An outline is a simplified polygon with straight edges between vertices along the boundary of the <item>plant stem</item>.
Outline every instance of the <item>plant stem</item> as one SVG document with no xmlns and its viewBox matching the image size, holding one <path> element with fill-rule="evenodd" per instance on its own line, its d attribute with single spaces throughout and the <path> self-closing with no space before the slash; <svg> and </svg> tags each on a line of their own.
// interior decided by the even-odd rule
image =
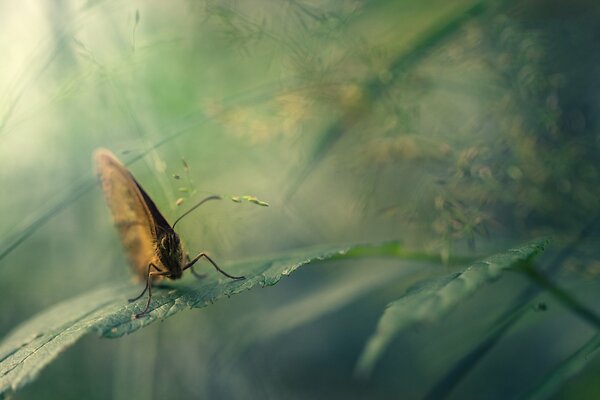
<svg viewBox="0 0 600 400">
<path fill-rule="evenodd" d="M 531 264 L 527 264 L 520 269 L 527 277 L 544 289 L 566 307 L 600 331 L 600 317 L 593 311 L 580 302 L 568 292 L 549 280 L 548 278 L 534 268 Z"/>
</svg>

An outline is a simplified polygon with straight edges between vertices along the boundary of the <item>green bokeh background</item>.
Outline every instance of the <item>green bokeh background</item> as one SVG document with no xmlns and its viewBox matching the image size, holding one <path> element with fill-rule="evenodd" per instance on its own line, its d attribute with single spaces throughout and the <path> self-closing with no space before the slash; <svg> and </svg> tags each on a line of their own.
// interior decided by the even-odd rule
<svg viewBox="0 0 600 400">
<path fill-rule="evenodd" d="M 541 234 L 555 237 L 555 251 L 578 235 L 599 214 L 600 82 L 599 8 L 594 1 L 343 1 L 135 1 L 0 1 L 0 210 L 0 246 L 6 251 L 24 231 L 29 236 L 0 260 L 0 331 L 2 335 L 48 306 L 101 285 L 131 278 L 92 169 L 91 154 L 96 147 L 108 147 L 124 160 L 170 221 L 207 194 L 254 195 L 270 204 L 267 208 L 227 201 L 207 204 L 177 226 L 191 253 L 205 249 L 223 265 L 242 258 L 264 258 L 299 247 L 399 240 L 409 248 L 438 255 L 441 262 L 428 264 L 382 258 L 312 264 L 272 288 L 251 291 L 203 309 L 185 312 L 116 341 L 89 337 L 71 348 L 14 398 L 162 399 L 171 398 L 375 399 L 419 398 L 466 352 L 514 296 L 529 284 L 525 278 L 511 273 L 474 297 L 442 321 L 402 333 L 367 382 L 354 379 L 351 371 L 384 306 L 420 278 L 445 271 L 451 257 L 487 255 Z M 525 391 L 584 343 L 595 331 L 545 296 L 548 312 L 531 312 L 452 393 L 453 398 L 512 398 Z M 593 308 L 598 302 L 598 226 L 567 257 L 555 279 Z M 598 398 L 597 360 L 560 392 L 562 398 Z M 54 215 L 34 232 L 29 225 L 49 212 Z"/>
</svg>

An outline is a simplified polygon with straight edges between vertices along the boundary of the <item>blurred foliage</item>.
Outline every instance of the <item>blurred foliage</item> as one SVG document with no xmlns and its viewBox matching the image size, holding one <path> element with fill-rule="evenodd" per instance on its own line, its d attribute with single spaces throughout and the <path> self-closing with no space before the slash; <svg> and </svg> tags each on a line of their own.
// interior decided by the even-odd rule
<svg viewBox="0 0 600 400">
<path fill-rule="evenodd" d="M 82 340 L 14 397 L 21 398 L 419 398 L 433 393 L 453 398 L 511 398 L 528 393 L 595 399 L 600 391 L 598 358 L 580 359 L 598 332 L 593 320 L 598 302 L 599 124 L 600 54 L 597 25 L 600 7 L 592 0 L 461 1 L 235 1 L 187 0 L 122 3 L 109 0 L 0 2 L 0 166 L 2 222 L 0 226 L 1 328 L 3 335 L 39 311 L 102 286 L 129 279 L 129 272 L 92 172 L 90 155 L 96 147 L 108 147 L 121 157 L 171 221 L 208 192 L 246 201 L 199 210 L 177 226 L 189 250 L 206 250 L 223 264 L 249 259 L 266 260 L 314 245 L 336 248 L 355 243 L 388 244 L 362 247 L 323 263 L 311 265 L 269 290 L 252 291 L 197 312 L 185 313 L 115 341 Z M 389 346 L 367 382 L 353 378 L 355 364 L 384 307 L 416 282 L 463 271 L 469 261 L 548 234 L 555 243 L 536 263 L 540 276 L 508 274 L 433 324 L 401 332 Z"/>
</svg>

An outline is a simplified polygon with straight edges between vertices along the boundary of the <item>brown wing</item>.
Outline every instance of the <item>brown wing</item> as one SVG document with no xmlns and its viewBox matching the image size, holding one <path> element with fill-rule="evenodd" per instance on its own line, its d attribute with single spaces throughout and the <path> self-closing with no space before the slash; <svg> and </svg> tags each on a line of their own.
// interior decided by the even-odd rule
<svg viewBox="0 0 600 400">
<path fill-rule="evenodd" d="M 153 262 L 158 268 L 164 269 L 156 254 L 157 223 L 162 224 L 166 222 L 149 197 L 137 183 L 132 175 L 110 151 L 105 149 L 97 149 L 94 153 L 94 160 L 104 194 L 113 217 L 113 221 L 119 232 L 121 240 L 136 275 L 141 279 L 145 279 L 149 263 Z M 160 221 L 154 219 L 152 211 L 158 213 Z"/>
</svg>

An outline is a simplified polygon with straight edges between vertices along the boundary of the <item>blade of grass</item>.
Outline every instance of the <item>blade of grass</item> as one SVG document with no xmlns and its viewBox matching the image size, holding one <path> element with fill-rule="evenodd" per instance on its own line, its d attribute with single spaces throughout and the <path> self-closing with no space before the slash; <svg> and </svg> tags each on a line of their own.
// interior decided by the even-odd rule
<svg viewBox="0 0 600 400">
<path fill-rule="evenodd" d="M 423 399 L 432 400 L 437 400 L 446 398 L 453 388 L 461 381 L 477 362 L 497 344 L 517 321 L 532 308 L 528 303 L 523 305 L 517 310 L 511 310 L 502 322 L 496 324 L 494 329 L 474 348 L 457 362 L 433 387 L 426 395 Z"/>
<path fill-rule="evenodd" d="M 600 330 L 600 317 L 593 311 L 577 300 L 572 294 L 558 286 L 537 270 L 532 265 L 528 265 L 521 269 L 524 274 L 546 291 L 564 306 L 572 312 L 580 317 L 595 328 Z"/>
<path fill-rule="evenodd" d="M 570 357 L 564 361 L 553 371 L 549 374 L 537 385 L 530 390 L 527 394 L 523 396 L 523 399 L 533 400 L 550 398 L 563 384 L 582 370 L 593 358 L 592 353 L 596 352 L 600 346 L 600 333 L 592 337 L 589 341 Z"/>
<path fill-rule="evenodd" d="M 384 351 L 399 332 L 419 322 L 435 320 L 446 314 L 461 302 L 486 284 L 500 277 L 505 270 L 512 268 L 530 260 L 544 250 L 549 240 L 538 240 L 528 244 L 487 258 L 472 265 L 464 271 L 436 279 L 426 281 L 413 289 L 409 289 L 403 297 L 389 304 L 379 321 L 377 328 L 363 349 L 356 366 L 356 375 L 363 378 L 368 377 Z"/>
<path fill-rule="evenodd" d="M 427 394 L 426 398 L 431 399 L 441 399 L 446 398 L 477 365 L 495 346 L 521 317 L 527 313 L 523 312 L 530 309 L 530 304 L 542 290 L 538 285 L 532 285 L 521 293 L 513 302 L 512 306 L 501 316 L 497 320 L 493 325 L 495 328 L 478 344 L 468 353 L 455 364 L 433 387 L 431 391 Z M 600 219 L 600 217 L 596 217 L 580 231 L 576 238 L 563 248 L 550 263 L 547 269 L 548 274 L 554 273 L 574 251 L 589 236 Z"/>
</svg>

